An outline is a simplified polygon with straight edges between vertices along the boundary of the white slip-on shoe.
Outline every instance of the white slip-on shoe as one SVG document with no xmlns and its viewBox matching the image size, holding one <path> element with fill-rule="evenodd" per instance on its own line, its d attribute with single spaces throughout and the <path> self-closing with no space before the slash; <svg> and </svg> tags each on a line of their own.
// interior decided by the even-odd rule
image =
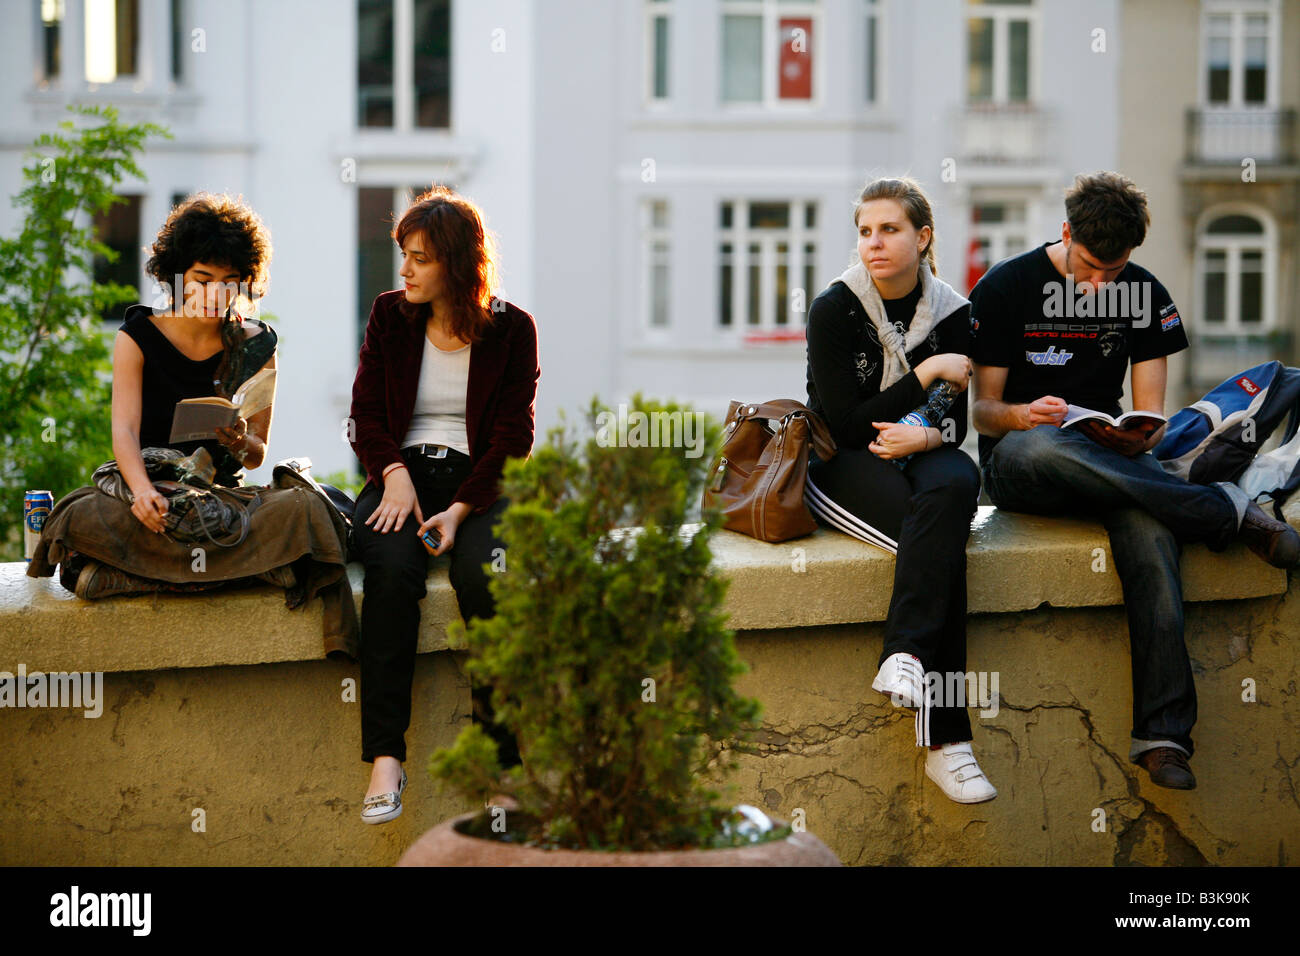
<svg viewBox="0 0 1300 956">
<path fill-rule="evenodd" d="M 408 779 L 403 767 L 401 774 L 398 791 L 388 792 L 364 798 L 361 817 L 366 824 L 379 824 L 395 819 L 401 815 L 402 811 L 401 797 L 407 785 Z"/>
<path fill-rule="evenodd" d="M 887 658 L 882 664 L 872 684 L 872 689 L 891 697 L 895 705 L 915 709 L 921 707 L 924 700 L 924 670 L 919 659 L 913 655 L 902 653 L 896 653 Z"/>
<path fill-rule="evenodd" d="M 974 756 L 970 742 L 944 743 L 939 750 L 927 750 L 925 771 L 927 776 L 939 786 L 949 798 L 958 803 L 971 804 L 991 800 L 997 796 L 997 792 L 982 771 Z"/>
</svg>

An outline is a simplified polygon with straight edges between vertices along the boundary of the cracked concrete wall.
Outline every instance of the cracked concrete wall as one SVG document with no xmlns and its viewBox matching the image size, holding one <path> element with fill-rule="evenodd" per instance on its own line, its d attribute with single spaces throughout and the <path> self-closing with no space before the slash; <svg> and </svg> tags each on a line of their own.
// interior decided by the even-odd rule
<svg viewBox="0 0 1300 956">
<path fill-rule="evenodd" d="M 988 805 L 960 806 L 949 802 L 925 776 L 910 717 L 869 689 L 881 648 L 883 624 L 842 625 L 739 632 L 738 649 L 751 668 L 739 687 L 765 705 L 757 756 L 740 755 L 730 794 L 788 820 L 800 808 L 809 828 L 849 864 L 1082 864 L 1086 865 L 1291 864 L 1300 856 L 1299 591 L 1282 596 L 1187 605 L 1187 633 L 1201 702 L 1193 765 L 1200 787 L 1192 792 L 1163 791 L 1127 762 L 1131 699 L 1126 621 L 1120 606 L 974 615 L 969 622 L 968 669 L 999 672 L 1000 711 L 986 720 L 971 712 L 977 755 L 1000 795 Z M 355 667 L 320 661 L 106 673 L 104 716 L 90 720 L 71 710 L 0 709 L 0 864 L 391 864 L 426 828 L 469 807 L 436 791 L 424 768 L 433 748 L 450 743 L 469 716 L 469 691 L 457 654 L 439 651 L 418 655 L 404 816 L 389 826 L 367 827 L 357 819 L 369 769 L 359 759 L 359 709 L 341 698 L 343 678 L 359 676 Z M 1255 681 L 1257 702 L 1242 702 L 1244 678 Z M 206 811 L 206 833 L 192 830 L 194 808 Z M 1105 831 L 1093 831 L 1098 807 L 1105 812 Z"/>
<path fill-rule="evenodd" d="M 1300 860 L 1300 597 L 1294 584 L 1288 596 L 1186 605 L 1186 635 L 1197 686 L 1200 716 L 1194 732 L 1196 791 L 1157 788 L 1128 758 L 1132 699 L 1127 625 L 1122 608 L 1044 609 L 1016 614 L 972 616 L 968 632 L 968 670 L 999 671 L 999 713 L 985 718 L 970 710 L 976 756 L 1000 795 L 990 803 L 962 806 L 949 801 L 925 775 L 923 751 L 916 747 L 911 713 L 870 690 L 883 642 L 883 624 L 846 625 L 738 634 L 739 650 L 752 669 L 740 682 L 740 690 L 763 701 L 765 715 L 757 755 L 737 754 L 730 795 L 789 821 L 801 812 L 808 828 L 850 865 L 1293 865 Z M 1253 679 L 1256 701 L 1243 701 L 1243 679 Z"/>
<path fill-rule="evenodd" d="M 360 704 L 343 701 L 343 679 L 359 677 L 357 667 L 326 661 L 104 674 L 104 715 L 92 720 L 68 709 L 3 710 L 3 740 L 22 743 L 0 748 L 0 865 L 392 865 L 426 829 L 469 808 L 462 801 L 438 796 L 424 768 L 433 749 L 451 744 L 469 717 L 469 685 L 461 670 L 461 655 L 444 652 L 417 656 L 413 694 L 412 725 L 407 735 L 409 783 L 402 817 L 385 826 L 367 826 L 358 818 L 371 767 L 360 760 Z M 194 831 L 195 808 L 204 810 L 205 833 Z"/>
</svg>

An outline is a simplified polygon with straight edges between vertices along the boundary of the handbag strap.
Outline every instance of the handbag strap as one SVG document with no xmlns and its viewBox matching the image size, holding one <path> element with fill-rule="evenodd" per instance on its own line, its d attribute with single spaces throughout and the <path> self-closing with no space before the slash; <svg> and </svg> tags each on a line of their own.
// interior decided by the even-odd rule
<svg viewBox="0 0 1300 956">
<path fill-rule="evenodd" d="M 173 497 L 201 497 L 210 495 L 218 500 L 227 499 L 227 503 L 238 516 L 240 528 L 237 538 L 232 542 L 223 542 L 216 539 L 203 516 L 202 508 L 196 501 L 189 509 L 203 534 L 214 546 L 225 548 L 237 547 L 245 541 L 251 528 L 251 513 L 261 501 L 255 493 L 251 499 L 231 489 L 215 485 L 210 488 L 196 488 L 175 482 L 161 482 L 154 485 L 161 491 L 165 489 L 170 492 L 167 496 L 171 505 Z M 168 515 L 176 513 L 170 506 Z"/>
<path fill-rule="evenodd" d="M 738 405 L 735 415 L 737 421 L 748 419 L 784 421 L 796 416 L 802 417 L 809 423 L 811 440 L 817 456 L 823 461 L 828 461 L 836 455 L 837 448 L 828 428 L 820 416 L 795 399 L 776 399 L 760 403 Z"/>
</svg>

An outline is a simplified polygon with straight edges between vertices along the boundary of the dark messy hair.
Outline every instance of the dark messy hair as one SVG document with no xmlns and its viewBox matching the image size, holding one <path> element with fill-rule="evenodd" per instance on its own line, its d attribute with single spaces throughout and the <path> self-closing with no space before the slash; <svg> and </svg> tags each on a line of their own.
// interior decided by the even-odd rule
<svg viewBox="0 0 1300 956">
<path fill-rule="evenodd" d="M 1146 194 L 1131 180 L 1121 174 L 1109 171 L 1101 171 L 1090 174 L 1079 174 L 1065 194 L 1065 206 L 1072 240 L 1078 242 L 1102 262 L 1114 262 L 1143 243 L 1150 221 Z"/>
<path fill-rule="evenodd" d="M 450 334 L 470 342 L 479 342 L 483 330 L 492 320 L 493 289 L 497 283 L 497 264 L 495 242 L 484 226 L 482 213 L 475 203 L 440 184 L 417 197 L 403 215 L 391 234 L 400 248 L 413 232 L 424 238 L 425 252 L 440 263 L 450 308 L 447 327 Z M 409 315 L 428 318 L 430 307 L 428 302 L 404 308 Z"/>
<path fill-rule="evenodd" d="M 196 262 L 228 266 L 240 276 L 241 289 L 253 300 L 262 297 L 267 290 L 272 249 L 270 234 L 260 218 L 241 197 L 200 192 L 174 207 L 156 236 L 145 270 L 165 289 L 169 289 L 173 307 L 185 290 L 173 288 L 177 276 L 182 276 Z M 218 391 L 228 397 L 243 380 L 245 336 L 240 323 L 233 317 L 221 326 L 222 359 L 217 371 Z"/>
<path fill-rule="evenodd" d="M 893 178 L 884 177 L 872 180 L 864 187 L 854 208 L 853 216 L 855 228 L 861 207 L 867 202 L 879 199 L 892 199 L 898 202 L 914 228 L 918 230 L 928 225 L 931 230 L 930 240 L 920 256 L 934 275 L 938 274 L 936 257 L 934 249 L 935 237 L 934 219 L 931 206 L 920 185 L 915 179 L 909 177 Z"/>
</svg>

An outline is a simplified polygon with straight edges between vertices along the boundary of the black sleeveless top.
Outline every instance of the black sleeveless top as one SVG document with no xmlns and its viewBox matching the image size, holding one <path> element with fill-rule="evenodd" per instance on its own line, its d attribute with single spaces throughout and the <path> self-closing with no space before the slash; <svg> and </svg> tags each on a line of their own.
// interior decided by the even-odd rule
<svg viewBox="0 0 1300 956">
<path fill-rule="evenodd" d="M 242 465 L 214 438 L 197 441 L 173 443 L 169 440 L 175 405 L 183 399 L 217 395 L 215 376 L 222 357 L 221 351 L 203 360 L 195 361 L 182 354 L 152 321 L 152 308 L 138 304 L 128 307 L 122 330 L 133 339 L 143 354 L 141 419 L 139 436 L 141 447 L 174 447 L 189 455 L 201 446 L 207 448 L 216 468 L 216 482 L 229 486 L 238 485 L 242 478 Z M 261 327 L 262 332 L 246 339 L 244 366 L 237 386 L 260 370 L 275 352 L 278 337 L 271 327 L 255 319 L 250 321 Z"/>
</svg>

